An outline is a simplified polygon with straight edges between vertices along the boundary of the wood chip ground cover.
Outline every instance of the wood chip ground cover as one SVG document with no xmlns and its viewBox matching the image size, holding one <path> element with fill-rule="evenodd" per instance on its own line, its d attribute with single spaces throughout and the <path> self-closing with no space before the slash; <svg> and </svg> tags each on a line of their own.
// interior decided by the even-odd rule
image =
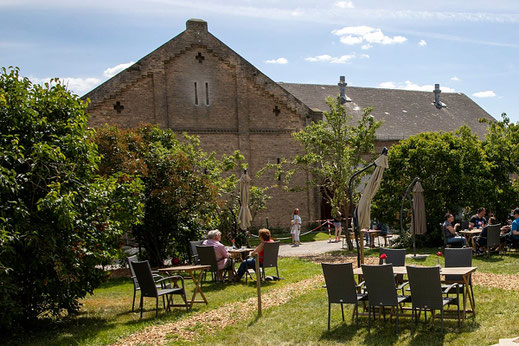
<svg viewBox="0 0 519 346">
<path fill-rule="evenodd" d="M 124 345 L 163 344 L 176 339 L 188 341 L 195 340 L 202 332 L 206 334 L 252 317 L 256 314 L 257 304 L 257 296 L 241 302 L 226 304 L 218 308 L 193 315 L 188 318 L 170 323 L 151 326 L 118 341 L 115 345 Z M 324 281 L 323 275 L 316 275 L 315 277 L 281 287 L 262 295 L 262 302 L 263 310 L 284 304 L 290 300 L 306 293 L 310 290 L 320 288 Z M 519 291 L 519 279 L 517 275 L 482 273 L 476 272 L 473 276 L 473 284 L 477 285 L 515 291 Z M 305 259 L 319 263 L 325 262 L 330 263 L 337 263 L 345 261 L 345 257 L 323 254 L 324 255 L 309 256 Z M 366 264 L 374 264 L 378 262 L 378 258 L 372 257 L 365 257 Z M 350 262 L 356 267 L 356 257 L 352 256 L 346 258 Z"/>
</svg>

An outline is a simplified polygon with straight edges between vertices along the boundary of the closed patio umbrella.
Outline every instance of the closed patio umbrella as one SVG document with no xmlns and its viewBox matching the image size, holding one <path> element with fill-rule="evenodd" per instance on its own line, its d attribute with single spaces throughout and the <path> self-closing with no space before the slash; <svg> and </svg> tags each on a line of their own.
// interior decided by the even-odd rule
<svg viewBox="0 0 519 346">
<path fill-rule="evenodd" d="M 387 155 L 381 155 L 375 162 L 376 167 L 364 189 L 361 196 L 357 209 L 357 214 L 359 229 L 368 229 L 370 225 L 370 212 L 371 202 L 373 198 L 378 190 L 381 182 L 384 170 L 388 167 L 388 159 Z"/>
<path fill-rule="evenodd" d="M 368 182 L 364 188 L 357 209 L 358 230 L 369 229 L 370 223 L 370 209 L 372 200 L 379 188 L 382 178 L 384 170 L 388 167 L 388 156 L 383 154 L 373 163 L 377 166 L 376 167 Z M 364 264 L 363 241 L 360 241 L 360 257 L 359 262 Z"/>
<path fill-rule="evenodd" d="M 248 204 L 249 204 L 249 191 L 250 187 L 251 179 L 245 171 L 240 178 L 239 182 L 240 190 L 240 209 L 238 219 L 239 227 L 243 230 L 247 230 L 251 226 L 251 222 L 252 218 Z"/>
<path fill-rule="evenodd" d="M 419 180 L 415 185 L 413 191 L 413 210 L 412 231 L 415 236 L 416 234 L 421 235 L 426 233 L 426 218 L 425 213 L 424 192 L 423 188 Z"/>
</svg>

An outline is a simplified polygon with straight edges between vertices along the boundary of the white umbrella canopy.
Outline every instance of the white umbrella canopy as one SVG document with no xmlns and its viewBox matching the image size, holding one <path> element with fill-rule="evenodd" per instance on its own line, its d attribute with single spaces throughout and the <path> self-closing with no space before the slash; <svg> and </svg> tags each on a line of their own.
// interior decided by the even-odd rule
<svg viewBox="0 0 519 346">
<path fill-rule="evenodd" d="M 388 159 L 387 155 L 382 155 L 375 160 L 376 167 L 364 189 L 361 196 L 357 209 L 357 216 L 359 229 L 369 229 L 370 223 L 370 212 L 371 202 L 373 198 L 378 190 L 381 182 L 384 170 L 388 167 Z"/>
<path fill-rule="evenodd" d="M 247 230 L 251 226 L 251 222 L 252 218 L 248 204 L 249 204 L 249 194 L 251 179 L 246 172 L 240 178 L 239 182 L 240 190 L 240 201 L 241 203 L 238 218 L 239 227 L 243 230 Z"/>
<path fill-rule="evenodd" d="M 424 190 L 419 180 L 415 185 L 413 191 L 413 207 L 414 211 L 413 213 L 414 219 L 411 224 L 413 228 L 413 233 L 420 235 L 426 233 L 426 222 L 425 209 L 424 194 Z"/>
</svg>

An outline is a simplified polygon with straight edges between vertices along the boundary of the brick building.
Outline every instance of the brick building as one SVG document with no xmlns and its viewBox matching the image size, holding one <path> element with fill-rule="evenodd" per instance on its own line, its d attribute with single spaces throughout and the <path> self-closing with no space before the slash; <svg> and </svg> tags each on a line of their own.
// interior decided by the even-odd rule
<svg viewBox="0 0 519 346">
<path fill-rule="evenodd" d="M 327 109 L 324 98 L 341 94 L 348 112 L 355 117 L 360 115 L 365 106 L 374 106 L 374 119 L 384 121 L 377 134 L 377 149 L 390 145 L 401 139 L 423 131 L 452 131 L 465 123 L 482 137 L 486 128 L 478 122 L 478 118 L 493 118 L 466 96 L 458 93 L 440 94 L 439 85 L 435 92 L 425 92 L 369 88 L 347 87 L 343 80 L 337 85 L 319 85 L 276 83 L 210 33 L 204 20 L 187 20 L 186 30 L 174 38 L 84 96 L 91 100 L 89 125 L 95 127 L 108 123 L 126 127 L 135 127 L 142 123 L 150 123 L 179 132 L 186 132 L 199 136 L 203 150 L 229 154 L 238 148 L 246 158 L 252 176 L 268 162 L 275 163 L 281 158 L 290 157 L 301 149 L 293 139 L 291 133 L 301 129 L 310 122 L 322 118 L 322 111 Z M 321 218 L 326 211 L 318 189 L 301 192 L 269 191 L 272 196 L 266 213 L 257 216 L 255 223 L 261 225 L 268 215 L 270 227 L 287 227 L 294 207 L 300 208 L 303 221 L 307 222 Z M 265 178 L 253 181 L 255 185 L 272 185 Z M 301 184 L 307 179 L 302 172 L 294 177 Z"/>
</svg>

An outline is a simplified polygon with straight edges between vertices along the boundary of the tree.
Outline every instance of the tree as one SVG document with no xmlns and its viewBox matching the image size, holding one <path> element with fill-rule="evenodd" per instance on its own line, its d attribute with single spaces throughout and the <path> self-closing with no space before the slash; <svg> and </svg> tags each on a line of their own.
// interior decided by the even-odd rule
<svg viewBox="0 0 519 346">
<path fill-rule="evenodd" d="M 95 144 L 88 140 L 86 104 L 73 95 L 56 79 L 42 86 L 34 84 L 19 75 L 19 69 L 2 69 L 0 76 L 0 301 L 0 329 L 27 325 L 41 315 L 52 314 L 59 317 L 63 310 L 73 313 L 79 309 L 78 300 L 94 290 L 105 279 L 105 272 L 99 266 L 108 263 L 117 253 L 122 232 L 138 222 L 143 210 L 138 198 L 142 188 L 140 180 L 121 174 L 101 178 L 96 174 L 99 157 Z"/>
<path fill-rule="evenodd" d="M 512 123 L 506 113 L 502 113 L 502 121 L 495 121 L 489 122 L 485 120 L 489 125 L 488 132 L 483 142 L 483 148 L 487 156 L 489 173 L 494 181 L 494 186 L 487 193 L 487 197 L 492 203 L 493 208 L 498 219 L 504 221 L 511 209 L 517 207 L 517 193 L 519 190 L 519 183 L 516 178 L 519 171 L 519 125 Z"/>
<path fill-rule="evenodd" d="M 375 131 L 380 127 L 381 123 L 374 120 L 370 113 L 373 109 L 369 107 L 363 110 L 362 116 L 356 122 L 346 111 L 341 102 L 340 96 L 335 99 L 329 97 L 326 101 L 331 110 L 324 112 L 324 119 L 310 124 L 300 131 L 294 134 L 294 138 L 303 146 L 303 153 L 295 156 L 290 163 L 309 173 L 306 188 L 319 188 L 330 205 L 333 211 L 342 211 L 342 215 L 347 215 L 345 208 L 348 202 L 348 181 L 359 166 L 366 163 L 365 159 L 371 157 L 374 152 Z M 287 183 L 296 170 L 292 169 L 285 176 Z M 349 247 L 352 248 L 351 240 L 347 237 Z M 360 180 L 356 180 L 356 186 Z"/>
<path fill-rule="evenodd" d="M 232 155 L 224 155 L 220 161 L 216 159 L 214 153 L 208 154 L 199 148 L 199 141 L 197 137 L 184 135 L 180 141 L 170 129 L 161 129 L 155 126 L 146 125 L 136 129 L 121 129 L 110 125 L 99 130 L 95 140 L 103 157 L 100 167 L 103 174 L 112 174 L 119 171 L 129 174 L 135 174 L 141 178 L 145 186 L 143 202 L 145 206 L 143 222 L 133 229 L 134 236 L 144 247 L 152 265 L 163 265 L 165 258 L 174 257 L 185 260 L 189 258 L 189 241 L 200 238 L 202 230 L 214 228 L 220 223 L 220 210 L 225 207 L 224 193 L 235 188 L 237 180 L 234 174 L 223 176 L 224 172 L 234 169 L 243 158 L 237 151 Z"/>
<path fill-rule="evenodd" d="M 472 133 L 468 127 L 464 126 L 454 133 L 427 132 L 412 136 L 392 146 L 389 152 L 389 167 L 384 173 L 380 189 L 373 201 L 373 215 L 379 220 L 385 223 L 395 224 L 401 207 L 401 199 L 404 194 L 408 184 L 416 177 L 420 177 L 423 188 L 426 207 L 427 229 L 426 242 L 430 245 L 437 245 L 441 240 L 439 223 L 443 221 L 445 213 L 450 212 L 456 215 L 461 215 L 464 210 L 474 210 L 480 206 L 487 206 L 490 210 L 496 208 L 495 202 L 489 199 L 489 192 L 496 186 L 497 180 L 492 177 L 489 163 L 481 141 Z"/>
</svg>

